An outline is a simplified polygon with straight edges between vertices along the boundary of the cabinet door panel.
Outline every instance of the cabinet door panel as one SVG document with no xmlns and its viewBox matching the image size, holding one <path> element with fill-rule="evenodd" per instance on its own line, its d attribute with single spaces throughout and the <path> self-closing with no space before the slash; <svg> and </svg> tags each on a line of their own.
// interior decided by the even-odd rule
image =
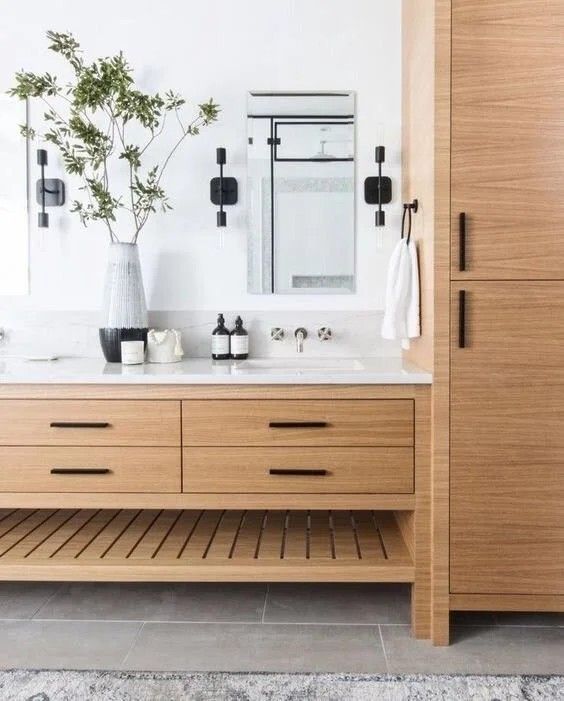
<svg viewBox="0 0 564 701">
<path fill-rule="evenodd" d="M 564 1 L 554 0 L 452 0 L 452 276 L 456 279 L 564 279 L 564 238 L 562 234 L 564 211 L 564 74 L 562 59 L 564 28 Z M 466 273 L 459 270 L 459 214 L 466 212 Z"/>
<path fill-rule="evenodd" d="M 451 593 L 564 594 L 564 282 L 536 282 L 470 282 L 453 285 L 451 304 L 452 315 L 451 382 Z M 459 348 L 459 289 L 465 289 L 465 348 Z"/>
</svg>

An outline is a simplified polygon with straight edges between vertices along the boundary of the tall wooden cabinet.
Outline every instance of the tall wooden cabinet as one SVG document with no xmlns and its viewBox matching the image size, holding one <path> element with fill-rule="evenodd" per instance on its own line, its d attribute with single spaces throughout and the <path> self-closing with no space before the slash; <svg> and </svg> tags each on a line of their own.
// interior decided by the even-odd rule
<svg viewBox="0 0 564 701">
<path fill-rule="evenodd" d="M 450 481 L 449 578 L 450 608 L 559 608 L 556 596 L 564 594 L 564 62 L 564 4 L 559 0 L 451 0 L 450 287 Z M 541 606 L 531 595 L 547 597 Z"/>
<path fill-rule="evenodd" d="M 422 339 L 413 343 L 407 357 L 433 371 L 432 424 L 432 638 L 439 645 L 449 641 L 449 615 L 452 610 L 564 610 L 564 2 L 560 0 L 404 0 L 403 32 L 404 134 L 404 202 L 419 197 L 420 208 L 413 231 L 419 248 L 423 295 Z M 428 307 L 430 289 L 434 306 Z"/>
</svg>

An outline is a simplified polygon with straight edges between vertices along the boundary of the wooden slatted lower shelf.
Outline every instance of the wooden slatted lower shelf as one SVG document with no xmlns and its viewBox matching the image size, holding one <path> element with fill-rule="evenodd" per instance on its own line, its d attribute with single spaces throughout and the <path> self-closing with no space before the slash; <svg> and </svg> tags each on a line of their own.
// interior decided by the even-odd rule
<svg viewBox="0 0 564 701">
<path fill-rule="evenodd" d="M 174 510 L 4 509 L 0 511 L 0 580 L 68 580 L 143 581 L 346 581 L 413 582 L 414 566 L 392 512 L 354 511 Z"/>
</svg>

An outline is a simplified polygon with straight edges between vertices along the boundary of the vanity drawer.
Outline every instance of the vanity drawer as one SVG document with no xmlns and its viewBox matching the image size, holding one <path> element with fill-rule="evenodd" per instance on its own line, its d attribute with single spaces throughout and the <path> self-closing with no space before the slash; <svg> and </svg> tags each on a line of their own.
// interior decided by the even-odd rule
<svg viewBox="0 0 564 701">
<path fill-rule="evenodd" d="M 122 448 L 96 447 L 92 448 L 70 447 L 1 447 L 0 452 L 0 492 L 129 492 L 176 493 L 181 491 L 181 456 L 179 448 Z"/>
<path fill-rule="evenodd" d="M 412 493 L 414 488 L 414 466 L 413 449 L 408 447 L 386 448 L 291 448 L 186 448 L 183 452 L 183 492 L 223 493 Z"/>
<path fill-rule="evenodd" d="M 138 400 L 1 400 L 0 405 L 0 445 L 91 446 L 180 446 L 180 403 L 176 401 Z"/>
<path fill-rule="evenodd" d="M 204 446 L 412 446 L 414 439 L 414 412 L 412 400 L 190 400 L 183 402 L 183 445 Z"/>
</svg>

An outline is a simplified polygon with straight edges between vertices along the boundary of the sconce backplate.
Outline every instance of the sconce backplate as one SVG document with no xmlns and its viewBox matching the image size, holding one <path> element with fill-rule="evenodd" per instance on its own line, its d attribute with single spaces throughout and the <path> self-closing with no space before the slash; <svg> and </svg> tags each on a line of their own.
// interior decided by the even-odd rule
<svg viewBox="0 0 564 701">
<path fill-rule="evenodd" d="M 223 205 L 233 205 L 237 203 L 238 199 L 238 184 L 236 178 L 232 177 L 223 177 Z M 221 180 L 219 177 L 215 177 L 210 180 L 210 199 L 213 204 L 219 206 L 220 204 L 220 184 Z"/>
<path fill-rule="evenodd" d="M 364 186 L 364 193 L 365 201 L 367 204 L 378 205 L 379 176 L 370 176 L 365 179 Z M 382 192 L 381 203 L 386 204 L 390 203 L 392 199 L 392 182 L 390 177 L 384 176 L 381 178 L 382 184 Z"/>
<path fill-rule="evenodd" d="M 65 202 L 65 187 L 64 183 L 61 179 L 51 178 L 45 178 L 44 180 L 38 179 L 36 182 L 36 200 L 38 204 L 42 204 L 42 187 L 44 182 L 45 192 L 45 206 L 62 206 Z"/>
</svg>

